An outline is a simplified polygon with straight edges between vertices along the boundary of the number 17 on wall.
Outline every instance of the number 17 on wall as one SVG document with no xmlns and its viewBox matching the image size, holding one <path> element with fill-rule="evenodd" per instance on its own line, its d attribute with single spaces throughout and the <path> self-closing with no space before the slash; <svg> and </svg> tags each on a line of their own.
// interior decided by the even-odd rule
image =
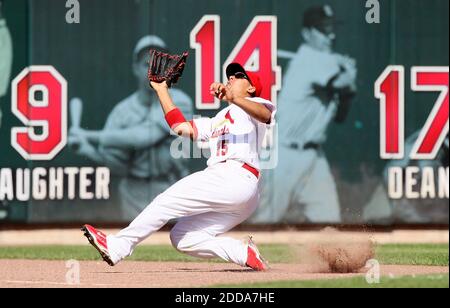
<svg viewBox="0 0 450 308">
<path fill-rule="evenodd" d="M 425 160 L 430 160 L 435 159 L 449 131 L 449 67 L 413 67 L 411 70 L 411 89 L 415 92 L 439 92 L 440 94 L 416 142 L 410 155 L 410 159 Z M 380 156 L 384 159 L 403 159 L 405 155 L 405 72 L 404 66 L 388 66 L 375 83 L 375 97 L 380 100 Z"/>
</svg>

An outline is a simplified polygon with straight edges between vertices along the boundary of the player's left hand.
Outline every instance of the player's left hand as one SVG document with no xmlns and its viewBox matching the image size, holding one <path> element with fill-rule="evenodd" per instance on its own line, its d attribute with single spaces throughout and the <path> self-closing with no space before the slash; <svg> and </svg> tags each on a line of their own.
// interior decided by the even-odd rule
<svg viewBox="0 0 450 308">
<path fill-rule="evenodd" d="M 225 100 L 229 101 L 231 94 L 229 90 L 225 85 L 221 83 L 216 82 L 210 85 L 210 94 L 221 100 L 225 99 Z"/>
<path fill-rule="evenodd" d="M 164 81 L 160 83 L 155 82 L 151 81 L 150 80 L 150 84 L 153 89 L 157 92 L 159 91 L 163 91 L 168 90 L 169 87 L 168 86 L 166 81 Z"/>
<path fill-rule="evenodd" d="M 234 93 L 232 88 L 230 84 L 225 85 L 221 83 L 213 83 L 210 87 L 210 94 L 221 100 L 228 101 L 226 102 L 233 103 L 237 97 Z"/>
</svg>

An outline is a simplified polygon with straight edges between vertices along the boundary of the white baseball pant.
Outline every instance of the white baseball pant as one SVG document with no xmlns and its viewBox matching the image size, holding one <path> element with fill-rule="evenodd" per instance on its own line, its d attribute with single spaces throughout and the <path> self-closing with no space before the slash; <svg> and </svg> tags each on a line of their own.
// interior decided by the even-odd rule
<svg viewBox="0 0 450 308">
<path fill-rule="evenodd" d="M 242 167 L 242 163 L 234 161 L 228 161 L 224 163 L 220 163 L 182 179 L 157 197 L 129 226 L 115 235 L 107 236 L 107 243 L 112 262 L 116 263 L 131 255 L 136 246 L 146 238 L 164 226 L 169 220 L 178 219 L 170 235 L 173 246 L 181 252 L 200 258 L 211 258 L 218 257 L 245 267 L 247 259 L 247 243 L 227 237 L 218 237 L 244 221 L 255 211 L 258 204 L 259 195 L 257 190 L 258 180 L 252 173 Z"/>
</svg>

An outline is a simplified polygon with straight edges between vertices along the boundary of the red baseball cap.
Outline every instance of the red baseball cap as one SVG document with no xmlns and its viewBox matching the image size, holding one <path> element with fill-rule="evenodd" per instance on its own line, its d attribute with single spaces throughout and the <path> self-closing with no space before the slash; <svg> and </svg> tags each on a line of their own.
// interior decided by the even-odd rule
<svg viewBox="0 0 450 308">
<path fill-rule="evenodd" d="M 246 71 L 243 67 L 243 66 L 238 63 L 232 63 L 226 67 L 226 73 L 228 80 L 231 76 L 235 76 L 238 73 L 242 73 L 250 83 L 254 88 L 255 86 L 255 97 L 260 97 L 261 94 L 263 89 L 261 81 L 257 73 Z"/>
</svg>

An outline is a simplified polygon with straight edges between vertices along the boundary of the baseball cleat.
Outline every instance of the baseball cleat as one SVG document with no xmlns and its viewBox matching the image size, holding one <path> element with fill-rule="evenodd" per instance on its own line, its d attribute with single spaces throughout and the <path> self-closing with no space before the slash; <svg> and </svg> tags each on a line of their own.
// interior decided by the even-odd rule
<svg viewBox="0 0 450 308">
<path fill-rule="evenodd" d="M 247 260 L 246 265 L 256 271 L 267 271 L 269 268 L 268 262 L 263 258 L 258 249 L 256 245 L 253 241 L 252 237 L 250 237 L 248 243 L 248 256 Z"/>
<path fill-rule="evenodd" d="M 93 227 L 89 225 L 84 225 L 81 229 L 84 233 L 84 235 L 89 241 L 91 245 L 95 247 L 102 257 L 104 261 L 110 265 L 110 266 L 114 266 L 115 265 L 113 261 L 112 261 L 108 251 L 106 235 L 102 232 L 97 230 Z"/>
</svg>

